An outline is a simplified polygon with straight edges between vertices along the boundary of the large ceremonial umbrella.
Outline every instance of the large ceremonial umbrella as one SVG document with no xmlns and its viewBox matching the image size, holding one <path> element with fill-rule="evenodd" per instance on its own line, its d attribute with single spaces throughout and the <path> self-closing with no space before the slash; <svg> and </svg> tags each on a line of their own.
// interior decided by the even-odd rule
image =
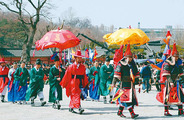
<svg viewBox="0 0 184 120">
<path fill-rule="evenodd" d="M 61 51 L 65 49 L 77 46 L 80 42 L 80 40 L 71 32 L 67 30 L 63 30 L 57 29 L 59 30 L 52 30 L 46 33 L 40 40 L 36 41 L 36 50 L 39 51 L 37 50 L 42 50 L 50 48 L 59 48 L 60 50 Z"/>
<path fill-rule="evenodd" d="M 125 45 L 129 43 L 130 44 L 142 45 L 148 42 L 149 40 L 149 38 L 147 36 L 142 30 L 138 29 L 120 29 L 116 31 L 116 32 L 104 35 L 104 37 L 103 38 L 107 40 L 105 40 L 109 45 L 114 44 L 121 45 Z"/>
</svg>

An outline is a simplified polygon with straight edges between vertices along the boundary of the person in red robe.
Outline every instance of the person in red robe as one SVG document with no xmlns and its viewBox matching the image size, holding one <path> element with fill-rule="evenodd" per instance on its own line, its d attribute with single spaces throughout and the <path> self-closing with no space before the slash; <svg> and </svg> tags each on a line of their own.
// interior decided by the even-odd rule
<svg viewBox="0 0 184 120">
<path fill-rule="evenodd" d="M 88 80 L 85 72 L 86 70 L 85 66 L 82 63 L 82 57 L 85 57 L 81 55 L 81 51 L 79 50 L 78 50 L 74 53 L 76 54 L 71 54 L 74 55 L 75 61 L 73 64 L 69 65 L 61 82 L 60 83 L 61 86 L 66 89 L 66 94 L 69 98 L 70 97 L 69 111 L 73 113 L 77 113 L 74 111 L 74 107 L 75 108 L 79 109 L 79 113 L 82 114 L 84 111 L 85 110 L 81 108 L 81 104 L 80 100 L 85 98 L 87 96 L 85 92 L 85 88 L 86 90 L 88 85 Z"/>
<path fill-rule="evenodd" d="M 162 75 L 164 71 L 164 69 L 163 69 L 165 62 L 162 66 L 160 74 L 160 81 L 159 81 L 161 85 L 161 91 L 157 93 L 157 97 L 156 97 L 158 101 L 161 101 L 159 102 L 163 103 L 163 96 L 165 88 L 165 83 L 167 79 L 167 77 L 166 76 L 162 76 Z M 169 49 L 166 51 L 167 52 L 163 54 L 166 56 L 166 59 L 170 57 L 171 51 L 171 49 Z M 173 110 L 173 109 L 169 104 L 169 108 L 167 109 Z"/>
<path fill-rule="evenodd" d="M 0 62 L 0 90 L 1 98 L 1 102 L 4 102 L 5 94 L 6 96 L 7 86 L 9 81 L 8 76 L 9 69 L 10 68 L 6 67 L 6 62 L 3 57 L 2 59 L 1 57 Z"/>
<path fill-rule="evenodd" d="M 164 114 L 166 116 L 172 116 L 169 112 L 169 105 L 174 105 L 178 106 L 178 115 L 184 115 L 183 109 L 184 97 L 184 93 L 181 86 L 181 82 L 182 84 L 184 80 L 184 73 L 181 64 L 182 64 L 182 60 L 179 57 L 179 53 L 176 48 L 176 43 L 173 44 L 173 49 L 170 57 L 167 58 L 162 67 L 161 76 L 164 77 L 165 77 L 165 86 L 162 91 L 163 91 L 163 93 L 159 95 L 157 95 L 157 100 L 162 103 L 164 104 L 164 109 L 165 107 Z"/>
</svg>

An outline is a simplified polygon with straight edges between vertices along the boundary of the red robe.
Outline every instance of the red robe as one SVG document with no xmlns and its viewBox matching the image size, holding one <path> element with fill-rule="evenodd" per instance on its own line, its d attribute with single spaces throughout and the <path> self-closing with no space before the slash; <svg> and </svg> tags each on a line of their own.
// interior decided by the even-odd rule
<svg viewBox="0 0 184 120">
<path fill-rule="evenodd" d="M 165 62 L 162 66 L 160 74 L 160 79 L 161 87 L 161 91 L 157 93 L 156 98 L 159 102 L 164 103 L 164 97 L 163 99 L 165 85 L 165 81 L 167 80 L 166 76 L 162 76 L 162 75 L 165 71 L 164 72 L 163 67 L 166 63 Z"/>
<path fill-rule="evenodd" d="M 179 75 L 180 77 L 184 75 L 182 68 L 178 66 L 178 68 L 175 67 L 170 65 L 169 63 L 165 62 L 162 66 L 160 77 L 161 82 L 159 83 L 162 83 L 161 90 L 161 92 L 157 93 L 156 99 L 160 102 L 164 104 L 180 104 L 184 103 L 184 94 L 183 92 L 180 84 L 178 84 L 178 89 L 177 86 L 175 86 L 172 88 L 170 88 L 169 84 L 168 86 L 169 82 L 168 81 L 165 87 L 165 81 L 167 81 L 167 77 L 165 76 L 170 75 L 172 77 L 173 74 L 178 76 Z M 173 82 L 174 80 L 177 84 L 176 79 L 177 81 L 177 77 L 173 77 Z M 178 70 L 177 71 L 175 70 L 174 69 L 174 68 Z"/>
<path fill-rule="evenodd" d="M 69 107 L 72 108 L 79 108 L 80 106 L 80 98 L 81 90 L 79 86 L 80 84 L 80 79 L 76 78 L 79 76 L 77 75 L 81 75 L 83 76 L 82 83 L 83 88 L 87 86 L 88 82 L 88 81 L 85 71 L 86 70 L 84 65 L 82 63 L 77 69 L 77 65 L 78 64 L 74 63 L 68 67 L 62 80 L 60 83 L 60 85 L 64 88 L 66 88 L 66 94 L 69 98 L 70 95 L 70 103 Z"/>
<path fill-rule="evenodd" d="M 4 87 L 8 84 L 9 80 L 8 77 L 9 67 L 8 69 L 5 65 L 4 70 L 0 65 L 0 93 L 2 93 L 4 89 Z"/>
</svg>

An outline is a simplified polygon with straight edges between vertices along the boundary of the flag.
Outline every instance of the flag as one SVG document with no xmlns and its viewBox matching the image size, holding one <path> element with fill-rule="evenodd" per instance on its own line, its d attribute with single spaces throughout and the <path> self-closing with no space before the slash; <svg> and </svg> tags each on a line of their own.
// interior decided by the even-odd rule
<svg viewBox="0 0 184 120">
<path fill-rule="evenodd" d="M 96 48 L 95 48 L 94 52 L 94 56 L 93 61 L 94 61 L 98 58 L 96 57 L 98 54 Z"/>
<path fill-rule="evenodd" d="M 66 54 L 64 50 L 64 60 L 66 63 Z"/>
<path fill-rule="evenodd" d="M 89 58 L 92 63 L 94 57 L 94 53 L 92 49 L 90 47 L 89 50 Z"/>
<path fill-rule="evenodd" d="M 164 42 L 166 43 L 165 50 L 164 48 L 162 59 L 163 61 L 155 65 L 153 64 L 151 64 L 152 67 L 157 69 L 160 70 L 161 70 L 163 64 L 167 58 L 166 59 L 165 52 L 166 54 L 169 49 L 170 51 L 170 46 L 169 48 L 170 43 L 170 39 L 165 40 L 164 38 Z"/>
<path fill-rule="evenodd" d="M 86 47 L 85 52 L 85 57 L 88 58 L 89 58 L 89 51 Z"/>
<path fill-rule="evenodd" d="M 55 57 L 57 56 L 58 52 L 55 52 L 52 56 L 51 54 L 50 61 L 53 62 Z"/>
<path fill-rule="evenodd" d="M 75 53 L 74 50 L 72 48 L 72 54 L 76 54 Z M 72 55 L 72 59 L 74 59 L 74 56 Z"/>
<path fill-rule="evenodd" d="M 71 59 L 70 49 L 68 49 L 68 54 L 67 58 L 69 63 L 70 63 Z"/>
</svg>

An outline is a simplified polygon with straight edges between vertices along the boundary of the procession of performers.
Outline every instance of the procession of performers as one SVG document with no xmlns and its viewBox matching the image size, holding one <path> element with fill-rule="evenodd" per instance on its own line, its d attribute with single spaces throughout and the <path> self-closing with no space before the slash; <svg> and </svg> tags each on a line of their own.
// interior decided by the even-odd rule
<svg viewBox="0 0 184 120">
<path fill-rule="evenodd" d="M 62 92 L 62 89 L 66 89 L 66 96 L 70 98 L 69 108 L 69 112 L 82 114 L 84 111 L 81 104 L 81 100 L 89 98 L 93 101 L 100 101 L 100 95 L 103 99 L 103 103 L 107 104 L 107 97 L 110 104 L 116 102 L 119 106 L 118 110 L 117 115 L 121 117 L 126 117 L 123 113 L 125 107 L 130 112 L 131 118 L 135 118 L 140 115 L 134 113 L 134 107 L 138 105 L 138 100 L 136 94 L 135 85 L 137 85 L 140 77 L 140 74 L 136 64 L 133 58 L 133 55 L 130 49 L 130 44 L 128 44 L 125 52 L 122 59 L 117 63 L 115 69 L 110 63 L 110 58 L 111 57 L 107 56 L 105 62 L 102 66 L 99 66 L 99 62 L 95 61 L 90 69 L 83 64 L 81 50 L 77 50 L 73 55 L 76 60 L 65 69 L 61 66 L 60 59 L 57 55 L 54 59 L 54 65 L 50 68 L 48 77 L 50 89 L 49 90 L 49 102 L 51 102 L 53 107 L 54 108 L 59 110 L 62 106 L 62 98 L 65 93 Z M 5 96 L 8 89 L 8 95 L 7 97 L 9 102 L 21 104 L 27 104 L 26 100 L 31 102 L 31 106 L 35 106 L 35 100 L 38 96 L 43 107 L 46 103 L 43 92 L 44 86 L 44 72 L 42 66 L 42 61 L 38 58 L 33 68 L 28 72 L 25 66 L 27 64 L 23 61 L 21 62 L 20 67 L 17 67 L 17 63 L 15 61 L 10 70 L 6 66 L 6 62 L 3 57 L 0 61 L 0 85 L 1 103 L 5 102 Z M 165 108 L 164 115 L 167 116 L 172 116 L 169 112 L 170 105 L 178 105 L 178 115 L 184 115 L 183 111 L 184 95 L 183 91 L 184 75 L 182 61 L 179 57 L 179 53 L 176 48 L 176 44 L 174 42 L 172 53 L 170 49 L 165 53 L 166 59 L 162 66 L 161 70 L 157 72 L 157 88 L 159 92 L 156 98 L 159 102 L 163 103 Z M 143 78 L 148 82 L 151 76 L 150 70 L 147 77 L 145 73 Z M 148 92 L 149 85 L 147 85 L 146 91 Z M 144 69 L 140 72 L 143 74 Z M 148 72 L 147 70 L 144 71 Z"/>
</svg>

